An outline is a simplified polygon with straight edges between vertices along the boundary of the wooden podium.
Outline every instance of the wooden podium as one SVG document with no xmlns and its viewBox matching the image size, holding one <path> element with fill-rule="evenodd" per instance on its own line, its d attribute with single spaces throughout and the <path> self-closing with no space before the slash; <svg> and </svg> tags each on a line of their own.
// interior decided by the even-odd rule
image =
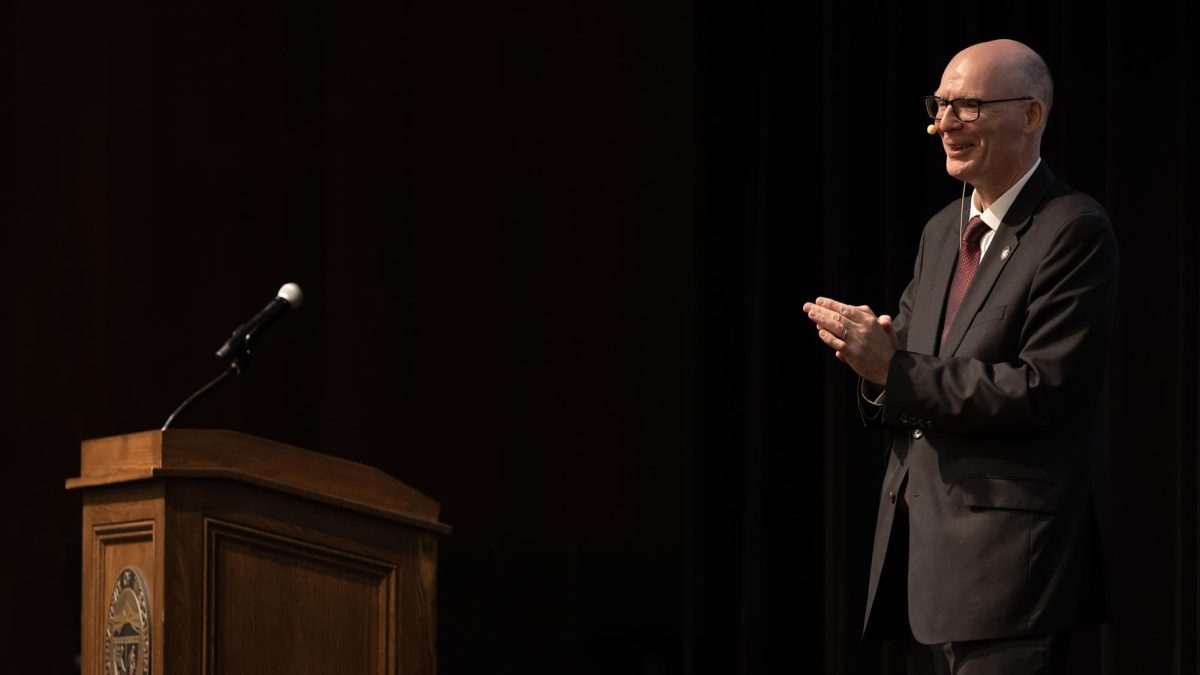
<svg viewBox="0 0 1200 675">
<path fill-rule="evenodd" d="M 451 529 L 438 521 L 439 504 L 374 468 L 238 433 L 215 430 L 147 431 L 82 442 L 80 476 L 67 481 L 68 489 L 83 489 L 82 675 L 191 675 L 354 674 L 433 675 L 436 669 L 436 566 L 438 537 Z"/>
</svg>

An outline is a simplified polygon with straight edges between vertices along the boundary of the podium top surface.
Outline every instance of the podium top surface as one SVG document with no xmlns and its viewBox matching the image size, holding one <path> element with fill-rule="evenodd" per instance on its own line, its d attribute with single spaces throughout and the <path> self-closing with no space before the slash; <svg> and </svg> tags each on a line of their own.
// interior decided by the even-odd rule
<svg viewBox="0 0 1200 675">
<path fill-rule="evenodd" d="M 257 437 L 227 430 L 173 429 L 165 431 L 158 430 L 87 440 L 81 446 L 81 476 L 66 481 L 67 489 L 78 489 L 160 478 L 228 479 L 404 523 L 445 534 L 451 529 L 438 521 L 440 504 L 380 470 L 361 464 Z"/>
</svg>

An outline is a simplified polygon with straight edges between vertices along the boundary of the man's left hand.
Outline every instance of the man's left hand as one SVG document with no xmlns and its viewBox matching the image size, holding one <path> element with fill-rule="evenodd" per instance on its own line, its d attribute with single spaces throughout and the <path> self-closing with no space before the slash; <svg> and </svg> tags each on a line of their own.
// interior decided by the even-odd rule
<svg viewBox="0 0 1200 675">
<path fill-rule="evenodd" d="M 803 309 L 818 328 L 818 335 L 822 341 L 834 350 L 837 358 L 846 363 L 865 380 L 880 386 L 885 386 L 891 360 L 898 348 L 898 341 L 893 329 L 891 317 L 884 315 L 877 317 L 868 306 L 851 306 L 823 297 L 813 302 L 804 304 Z"/>
</svg>

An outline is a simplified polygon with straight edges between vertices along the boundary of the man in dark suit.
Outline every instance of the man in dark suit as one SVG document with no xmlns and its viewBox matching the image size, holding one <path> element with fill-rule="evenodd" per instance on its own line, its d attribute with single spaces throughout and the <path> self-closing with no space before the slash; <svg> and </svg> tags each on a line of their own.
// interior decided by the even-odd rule
<svg viewBox="0 0 1200 675">
<path fill-rule="evenodd" d="M 924 229 L 911 281 L 901 299 L 897 317 L 876 316 L 871 309 L 822 298 L 803 306 L 823 342 L 861 376 L 860 405 L 865 421 L 894 430 L 879 506 L 864 631 L 869 634 L 907 635 L 909 671 L 964 674 L 1065 673 L 1068 629 L 1103 619 L 1101 559 L 1095 482 L 1106 445 L 1102 410 L 1111 319 L 1116 304 L 1117 248 L 1106 213 L 1096 201 L 1057 180 L 1040 158 L 1040 143 L 1054 92 L 1044 61 L 1025 45 L 1004 39 L 968 47 L 953 58 L 927 105 L 946 155 L 946 171 L 974 188 L 932 218 Z"/>
</svg>

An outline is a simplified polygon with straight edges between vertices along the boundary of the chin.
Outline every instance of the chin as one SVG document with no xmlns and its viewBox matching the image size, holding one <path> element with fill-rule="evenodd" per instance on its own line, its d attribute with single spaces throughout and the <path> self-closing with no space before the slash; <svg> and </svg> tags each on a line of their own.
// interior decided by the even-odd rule
<svg viewBox="0 0 1200 675">
<path fill-rule="evenodd" d="M 952 177 L 958 180 L 966 182 L 970 182 L 969 177 L 970 170 L 968 164 L 963 162 L 947 158 L 946 165 L 946 172 Z"/>
</svg>

